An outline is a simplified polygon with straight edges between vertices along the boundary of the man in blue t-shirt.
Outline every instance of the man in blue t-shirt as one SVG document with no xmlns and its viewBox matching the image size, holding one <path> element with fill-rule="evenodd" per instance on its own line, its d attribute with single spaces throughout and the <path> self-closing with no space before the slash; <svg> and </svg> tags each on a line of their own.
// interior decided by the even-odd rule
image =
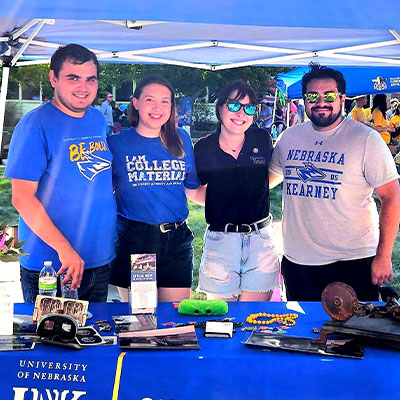
<svg viewBox="0 0 400 400">
<path fill-rule="evenodd" d="M 94 53 L 79 45 L 70 44 L 57 50 L 51 60 L 49 78 L 54 91 L 53 99 L 28 113 L 21 119 L 12 136 L 5 176 L 11 179 L 13 204 L 20 214 L 19 238 L 26 241 L 24 249 L 29 255 L 21 258 L 21 279 L 25 302 L 33 302 L 38 294 L 38 277 L 44 261 L 51 261 L 58 274 L 68 270 L 64 282 L 72 278 L 71 288 L 78 287 L 79 299 L 91 301 L 106 301 L 109 275 L 109 262 L 115 257 L 113 242 L 116 211 L 112 190 L 111 162 L 112 158 L 106 139 L 107 124 L 101 112 L 90 106 L 96 97 L 98 86 L 99 64 Z"/>
</svg>

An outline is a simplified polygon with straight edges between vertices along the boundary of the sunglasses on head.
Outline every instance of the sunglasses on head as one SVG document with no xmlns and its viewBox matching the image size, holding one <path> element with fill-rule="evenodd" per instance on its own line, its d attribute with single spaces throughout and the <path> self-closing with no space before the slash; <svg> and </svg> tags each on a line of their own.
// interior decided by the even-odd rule
<svg viewBox="0 0 400 400">
<path fill-rule="evenodd" d="M 235 100 L 227 99 L 225 103 L 227 107 L 230 112 L 238 112 L 242 107 L 246 115 L 252 116 L 256 113 L 257 109 L 257 106 L 253 104 L 241 104 L 239 101 Z"/>
<path fill-rule="evenodd" d="M 340 97 L 342 94 L 338 92 L 332 91 L 326 91 L 322 96 L 325 102 L 330 103 L 334 103 L 338 96 Z M 304 95 L 304 99 L 309 103 L 313 104 L 318 102 L 321 96 L 319 93 L 315 92 L 309 92 Z"/>
</svg>

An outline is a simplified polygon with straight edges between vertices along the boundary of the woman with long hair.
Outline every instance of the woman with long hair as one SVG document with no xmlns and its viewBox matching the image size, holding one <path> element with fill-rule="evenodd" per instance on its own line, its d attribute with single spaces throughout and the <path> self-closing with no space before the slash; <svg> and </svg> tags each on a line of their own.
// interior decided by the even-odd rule
<svg viewBox="0 0 400 400">
<path fill-rule="evenodd" d="M 192 233 L 186 222 L 188 211 L 186 194 L 195 200 L 199 184 L 196 172 L 191 138 L 184 130 L 175 128 L 175 108 L 174 91 L 166 79 L 156 74 L 146 77 L 138 83 L 133 96 L 130 116 L 131 128 L 109 138 L 109 146 L 113 156 L 113 180 L 117 205 L 117 224 L 116 257 L 112 263 L 110 283 L 118 286 L 122 301 L 127 301 L 131 278 L 131 254 L 156 253 L 158 297 L 159 301 L 177 301 L 190 297 L 193 263 Z"/>
<path fill-rule="evenodd" d="M 388 122 L 386 118 L 387 105 L 386 96 L 385 94 L 378 94 L 373 97 L 372 114 L 371 115 L 373 128 L 378 131 L 384 140 L 386 144 L 389 144 L 391 140 L 391 136 L 390 132 L 394 132 L 394 128 L 388 126 Z"/>
<path fill-rule="evenodd" d="M 216 105 L 216 113 L 219 123 L 215 132 L 208 136 L 199 140 L 195 145 L 195 157 L 197 171 L 202 187 L 206 189 L 205 214 L 208 226 L 205 235 L 205 240 L 199 275 L 199 290 L 206 292 L 208 298 L 235 301 L 270 301 L 273 289 L 278 286 L 279 264 L 272 238 L 272 221 L 270 210 L 268 167 L 273 149 L 271 139 L 267 131 L 252 126 L 256 117 L 258 100 L 255 91 L 243 80 L 237 80 L 229 83 L 220 91 Z"/>
</svg>

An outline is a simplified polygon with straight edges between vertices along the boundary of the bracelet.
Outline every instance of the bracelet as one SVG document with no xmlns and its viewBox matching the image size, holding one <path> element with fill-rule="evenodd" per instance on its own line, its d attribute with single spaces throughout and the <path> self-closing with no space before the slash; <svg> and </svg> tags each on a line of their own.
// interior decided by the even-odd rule
<svg viewBox="0 0 400 400">
<path fill-rule="evenodd" d="M 295 319 L 298 319 L 298 314 L 293 313 L 285 314 L 272 314 L 260 312 L 256 314 L 251 314 L 246 318 L 246 322 L 250 324 L 259 325 L 269 325 L 275 322 L 290 327 L 295 325 L 296 323 Z M 270 318 L 270 320 L 256 320 L 261 317 L 264 318 Z"/>
</svg>

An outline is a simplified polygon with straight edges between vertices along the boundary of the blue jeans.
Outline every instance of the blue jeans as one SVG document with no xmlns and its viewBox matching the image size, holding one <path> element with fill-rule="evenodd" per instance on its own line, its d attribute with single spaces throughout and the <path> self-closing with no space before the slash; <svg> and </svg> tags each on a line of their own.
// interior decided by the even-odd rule
<svg viewBox="0 0 400 400">
<path fill-rule="evenodd" d="M 85 270 L 84 271 L 80 287 L 78 290 L 78 295 L 80 300 L 86 300 L 90 302 L 107 302 L 108 287 L 110 272 L 110 267 L 108 263 L 106 265 Z M 21 266 L 21 281 L 24 299 L 25 302 L 35 302 L 36 297 L 38 294 L 39 271 L 31 271 Z M 59 278 L 58 277 L 57 296 L 61 297 L 61 292 L 60 288 L 61 286 Z"/>
</svg>

